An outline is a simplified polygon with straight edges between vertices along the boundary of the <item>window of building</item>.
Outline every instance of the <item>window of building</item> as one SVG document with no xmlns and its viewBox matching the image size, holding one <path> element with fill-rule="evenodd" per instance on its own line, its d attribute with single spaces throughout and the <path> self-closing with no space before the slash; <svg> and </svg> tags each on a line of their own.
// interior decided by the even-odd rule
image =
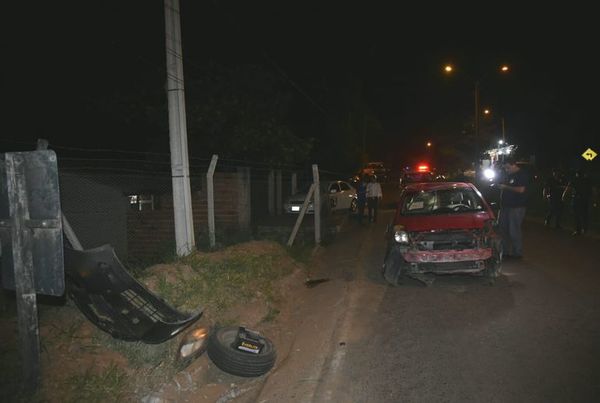
<svg viewBox="0 0 600 403">
<path fill-rule="evenodd" d="M 142 211 L 149 210 L 155 210 L 156 208 L 154 195 L 150 194 L 134 194 L 128 196 L 129 202 L 130 207 L 134 210 Z"/>
</svg>

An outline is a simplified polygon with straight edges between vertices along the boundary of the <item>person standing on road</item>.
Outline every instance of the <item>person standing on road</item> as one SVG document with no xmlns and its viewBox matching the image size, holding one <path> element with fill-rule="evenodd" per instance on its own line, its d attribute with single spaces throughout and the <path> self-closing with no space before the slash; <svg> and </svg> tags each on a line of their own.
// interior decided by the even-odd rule
<svg viewBox="0 0 600 403">
<path fill-rule="evenodd" d="M 576 228 L 572 235 L 580 235 L 585 233 L 588 228 L 589 204 L 591 197 L 591 184 L 588 177 L 580 170 L 575 173 L 575 177 L 568 184 L 564 191 L 562 198 L 565 202 L 570 194 L 575 220 Z"/>
<path fill-rule="evenodd" d="M 362 224 L 362 219 L 363 221 L 365 207 L 367 200 L 367 191 L 366 176 L 362 175 L 360 179 L 357 186 L 357 216 L 359 224 Z"/>
<path fill-rule="evenodd" d="M 527 192 L 529 184 L 529 178 L 526 172 L 519 167 L 513 157 L 509 157 L 504 160 L 503 165 L 506 174 L 506 182 L 495 186 L 502 190 L 498 222 L 503 242 L 504 256 L 511 258 L 522 258 L 523 249 L 522 242 L 522 231 L 521 227 L 526 212 L 527 196 Z"/>
<path fill-rule="evenodd" d="M 562 195 L 563 193 L 561 178 L 557 170 L 553 170 L 551 176 L 546 181 L 543 190 L 543 196 L 547 204 L 547 212 L 545 218 L 544 225 L 549 226 L 553 218 L 554 218 L 556 229 L 561 229 L 561 219 L 563 207 Z"/>
<path fill-rule="evenodd" d="M 369 222 L 376 222 L 377 218 L 378 207 L 379 203 L 382 198 L 382 192 L 381 185 L 377 181 L 376 175 L 372 175 L 369 183 L 367 184 L 366 191 L 368 210 L 368 214 Z"/>
</svg>

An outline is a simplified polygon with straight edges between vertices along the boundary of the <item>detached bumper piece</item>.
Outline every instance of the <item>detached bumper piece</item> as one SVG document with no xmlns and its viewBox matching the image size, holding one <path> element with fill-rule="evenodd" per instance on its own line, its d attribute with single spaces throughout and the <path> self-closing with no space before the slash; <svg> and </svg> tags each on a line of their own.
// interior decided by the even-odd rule
<svg viewBox="0 0 600 403">
<path fill-rule="evenodd" d="M 140 341 L 151 344 L 161 343 L 175 336 L 198 319 L 202 314 L 202 309 L 190 315 L 176 310 L 133 278 L 126 270 L 109 244 L 94 249 L 79 251 L 65 248 L 65 272 L 68 282 L 67 292 L 84 315 L 99 328 L 116 338 L 128 341 Z"/>
</svg>

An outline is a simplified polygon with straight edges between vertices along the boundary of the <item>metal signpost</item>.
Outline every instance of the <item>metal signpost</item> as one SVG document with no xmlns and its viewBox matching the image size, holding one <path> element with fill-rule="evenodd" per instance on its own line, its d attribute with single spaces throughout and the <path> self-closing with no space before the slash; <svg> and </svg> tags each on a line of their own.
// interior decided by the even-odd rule
<svg viewBox="0 0 600 403">
<path fill-rule="evenodd" d="M 61 213 L 58 180 L 57 158 L 52 150 L 40 150 L 38 151 L 0 154 L 0 245 L 2 284 L 5 288 L 15 290 L 18 314 L 18 327 L 21 344 L 25 387 L 30 390 L 36 390 L 40 379 L 40 346 L 36 294 L 55 296 L 63 296 L 65 289 L 64 264 Z"/>
</svg>

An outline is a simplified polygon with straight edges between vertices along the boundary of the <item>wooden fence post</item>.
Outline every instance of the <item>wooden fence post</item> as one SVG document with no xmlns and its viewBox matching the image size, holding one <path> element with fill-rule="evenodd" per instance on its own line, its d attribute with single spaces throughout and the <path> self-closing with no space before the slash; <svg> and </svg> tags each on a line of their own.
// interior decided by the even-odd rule
<svg viewBox="0 0 600 403">
<path fill-rule="evenodd" d="M 13 258 L 15 274 L 15 285 L 18 319 L 18 332 L 21 339 L 21 354 L 23 366 L 24 383 L 29 390 L 37 389 L 40 379 L 40 351 L 38 313 L 32 251 L 33 246 L 32 233 L 27 225 L 30 220 L 27 190 L 26 188 L 25 161 L 21 155 L 15 153 L 6 155 L 6 170 L 9 205 L 14 206 L 11 210 L 12 220 L 11 233 Z"/>
</svg>

